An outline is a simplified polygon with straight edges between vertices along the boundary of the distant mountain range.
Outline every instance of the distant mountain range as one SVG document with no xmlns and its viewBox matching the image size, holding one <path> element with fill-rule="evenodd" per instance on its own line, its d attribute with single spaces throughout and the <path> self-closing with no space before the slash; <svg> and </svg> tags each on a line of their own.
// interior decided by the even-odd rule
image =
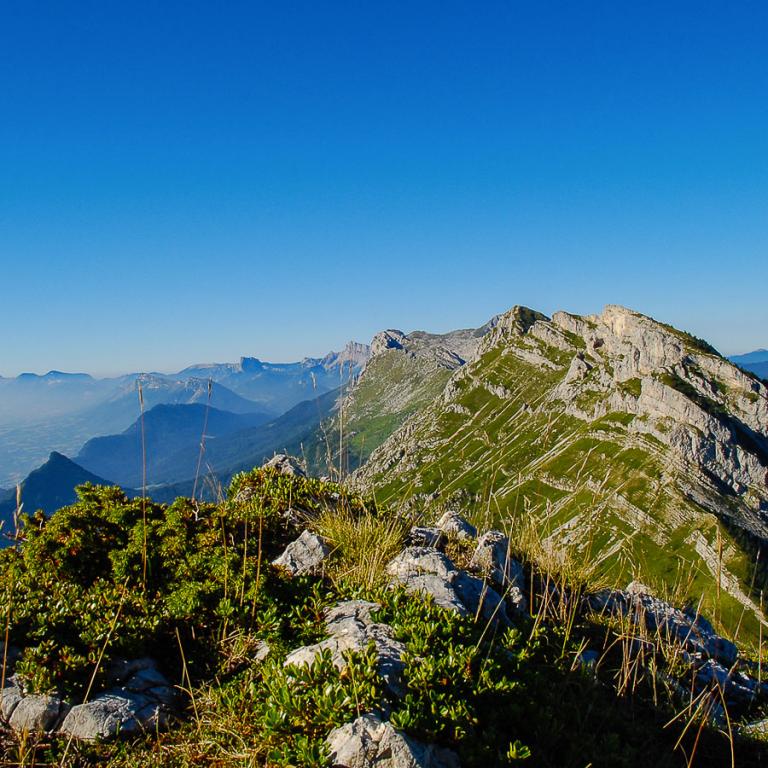
<svg viewBox="0 0 768 768">
<path fill-rule="evenodd" d="M 751 364 L 768 362 L 768 350 L 763 348 L 744 354 L 731 356 L 729 359 L 738 365 L 742 366 Z"/>
<path fill-rule="evenodd" d="M 194 365 L 174 374 L 138 373 L 111 379 L 96 379 L 86 374 L 52 371 L 44 375 L 24 374 L 14 378 L 0 378 L 0 486 L 9 486 L 16 483 L 54 451 L 74 456 L 88 439 L 123 432 L 140 416 L 138 389 L 141 384 L 145 412 L 160 404 L 209 404 L 218 410 L 238 414 L 253 414 L 274 418 L 301 402 L 335 389 L 358 374 L 367 360 L 370 351 L 367 345 L 351 342 L 340 352 L 333 352 L 321 358 L 306 358 L 300 362 L 281 364 L 263 362 L 251 357 L 244 357 L 237 363 Z"/>
<path fill-rule="evenodd" d="M 768 350 L 764 349 L 759 349 L 752 352 L 741 355 L 731 356 L 729 359 L 743 369 L 751 372 L 763 379 L 768 380 Z"/>
<path fill-rule="evenodd" d="M 224 364 L 203 364 L 189 367 L 176 374 L 175 378 L 211 379 L 275 415 L 279 415 L 300 402 L 311 399 L 336 388 L 361 370 L 367 361 L 371 349 L 366 345 L 350 341 L 341 352 L 332 352 L 322 358 L 306 358 L 300 362 L 281 364 L 263 362 L 256 358 L 242 357 L 238 363 Z"/>
<path fill-rule="evenodd" d="M 189 459 L 181 472 L 185 480 L 195 474 L 201 441 L 210 442 L 229 434 L 260 425 L 271 419 L 266 413 L 235 413 L 195 403 L 191 404 L 160 404 L 153 407 L 145 414 L 143 421 L 139 418 L 127 429 L 120 434 L 93 438 L 86 442 L 74 460 L 78 464 L 90 471 L 121 485 L 141 487 L 146 476 L 146 483 L 152 485 L 168 481 L 160 475 L 162 465 L 172 456 L 182 452 Z"/>
<path fill-rule="evenodd" d="M 158 405 L 146 413 L 144 419 L 144 438 L 147 461 L 146 491 L 155 501 L 169 502 L 181 495 L 190 496 L 196 487 L 198 498 L 214 499 L 236 472 L 258 466 L 277 452 L 288 452 L 301 456 L 304 444 L 312 441 L 319 424 L 329 416 L 339 397 L 339 390 L 333 390 L 317 398 L 298 404 L 280 417 L 267 421 L 263 414 L 233 414 L 199 404 Z M 21 485 L 23 509 L 30 514 L 39 509 L 48 514 L 76 500 L 75 487 L 84 483 L 121 485 L 129 496 L 140 495 L 144 480 L 142 467 L 141 422 L 137 421 L 123 433 L 89 440 L 74 461 L 55 451 L 44 464 L 29 474 Z M 12 530 L 16 504 L 16 493 L 15 489 L 0 492 L 0 518 L 5 532 Z M 202 434 L 205 438 L 199 477 L 196 476 Z"/>
</svg>

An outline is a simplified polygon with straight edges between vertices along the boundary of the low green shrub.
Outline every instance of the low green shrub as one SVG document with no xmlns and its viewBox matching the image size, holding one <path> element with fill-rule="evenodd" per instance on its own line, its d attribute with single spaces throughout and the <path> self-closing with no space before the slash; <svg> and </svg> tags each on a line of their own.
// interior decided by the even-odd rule
<svg viewBox="0 0 768 768">
<path fill-rule="evenodd" d="M 98 683 L 114 657 L 159 656 L 168 669 L 179 668 L 179 641 L 184 643 L 187 667 L 199 680 L 216 668 L 218 644 L 233 631 L 259 631 L 275 601 L 273 592 L 284 588 L 268 563 L 292 537 L 283 517 L 290 507 L 315 516 L 331 505 L 362 506 L 362 501 L 345 494 L 338 486 L 284 475 L 270 469 L 260 469 L 234 477 L 226 501 L 219 505 L 197 503 L 181 498 L 168 507 L 145 499 L 128 499 L 118 487 L 80 486 L 77 502 L 46 519 L 42 514 L 24 518 L 24 545 L 0 552 L 0 567 L 4 575 L 0 593 L 0 615 L 7 625 L 11 643 L 24 648 L 18 671 L 32 690 L 41 691 L 56 689 L 75 699 L 85 692 L 94 673 Z"/>
</svg>

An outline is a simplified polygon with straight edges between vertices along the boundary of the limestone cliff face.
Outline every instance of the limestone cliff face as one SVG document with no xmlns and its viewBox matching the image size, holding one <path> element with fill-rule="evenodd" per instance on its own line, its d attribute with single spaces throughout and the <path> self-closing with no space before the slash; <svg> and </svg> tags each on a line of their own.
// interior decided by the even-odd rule
<svg viewBox="0 0 768 768">
<path fill-rule="evenodd" d="M 455 369 L 431 404 L 415 413 L 375 451 L 354 478 L 360 486 L 375 483 L 385 497 L 404 498 L 406 487 L 426 504 L 455 497 L 492 498 L 501 516 L 517 514 L 522 508 L 549 521 L 552 540 L 583 546 L 587 529 L 608 566 L 629 548 L 632 565 L 621 565 L 630 576 L 641 560 L 651 569 L 672 571 L 683 558 L 713 572 L 719 542 L 739 529 L 761 546 L 768 543 L 768 388 L 759 380 L 741 371 L 703 341 L 628 309 L 611 305 L 599 314 L 585 317 L 557 311 L 552 318 L 519 306 L 493 320 L 478 343 L 474 357 Z M 736 600 L 759 613 L 745 583 L 752 576 L 737 542 L 728 551 L 733 570 L 728 577 Z"/>
<path fill-rule="evenodd" d="M 601 314 L 584 319 L 561 313 L 553 315 L 552 323 L 577 336 L 584 343 L 584 351 L 576 351 L 564 384 L 557 392 L 567 406 L 584 390 L 604 395 L 597 412 L 625 411 L 643 419 L 638 428 L 649 432 L 675 452 L 681 461 L 704 472 L 760 510 L 768 512 L 768 388 L 690 337 L 625 308 L 611 305 Z M 588 381 L 585 373 L 598 368 L 602 374 Z M 570 409 L 576 415 L 591 419 L 597 413 L 583 414 L 577 409 Z M 551 325 L 546 321 L 540 321 L 543 328 Z"/>
</svg>

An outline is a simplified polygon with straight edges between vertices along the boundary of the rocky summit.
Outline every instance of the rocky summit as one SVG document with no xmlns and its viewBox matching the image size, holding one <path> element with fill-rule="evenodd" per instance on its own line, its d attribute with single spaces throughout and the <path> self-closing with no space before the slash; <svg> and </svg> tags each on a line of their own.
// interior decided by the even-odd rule
<svg viewBox="0 0 768 768">
<path fill-rule="evenodd" d="M 524 516 L 536 520 L 549 546 L 596 562 L 604 575 L 613 582 L 638 578 L 654 584 L 676 585 L 685 598 L 704 604 L 727 624 L 754 633 L 765 620 L 754 585 L 766 582 L 757 554 L 768 539 L 768 389 L 762 381 L 723 358 L 708 343 L 628 309 L 610 305 L 600 315 L 580 316 L 558 311 L 551 317 L 519 306 L 493 320 L 467 363 L 454 368 L 434 401 L 408 418 L 371 456 L 353 478 L 360 487 L 375 489 L 378 500 L 436 507 L 458 501 L 491 515 L 501 527 Z"/>
</svg>

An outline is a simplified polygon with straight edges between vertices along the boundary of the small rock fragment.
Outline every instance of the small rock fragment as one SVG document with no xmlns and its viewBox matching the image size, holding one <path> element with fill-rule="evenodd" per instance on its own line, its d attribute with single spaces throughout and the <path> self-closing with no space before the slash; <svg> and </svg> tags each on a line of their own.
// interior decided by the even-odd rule
<svg viewBox="0 0 768 768">
<path fill-rule="evenodd" d="M 449 536 L 453 536 L 460 539 L 473 538 L 477 538 L 477 529 L 473 526 L 461 515 L 455 511 L 446 511 L 439 520 L 436 527 L 443 533 Z"/>
<path fill-rule="evenodd" d="M 273 561 L 274 565 L 283 567 L 293 575 L 312 574 L 318 573 L 323 562 L 328 556 L 331 550 L 324 540 L 318 535 L 306 529 L 296 540 L 289 544 L 281 555 Z"/>
</svg>

